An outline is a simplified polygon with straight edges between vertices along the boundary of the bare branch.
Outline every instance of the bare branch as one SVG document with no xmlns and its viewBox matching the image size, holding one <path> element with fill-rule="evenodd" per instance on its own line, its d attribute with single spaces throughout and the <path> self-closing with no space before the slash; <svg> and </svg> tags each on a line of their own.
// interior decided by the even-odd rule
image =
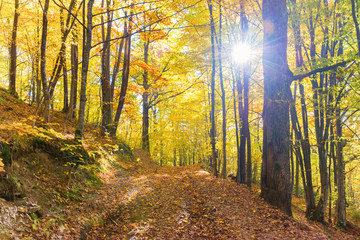
<svg viewBox="0 0 360 240">
<path fill-rule="evenodd" d="M 291 78 L 291 81 L 294 81 L 308 77 L 315 74 L 324 72 L 336 69 L 339 67 L 342 67 L 346 65 L 346 64 L 350 62 L 351 61 L 344 61 L 328 66 L 316 69 L 304 74 L 296 75 Z"/>
</svg>

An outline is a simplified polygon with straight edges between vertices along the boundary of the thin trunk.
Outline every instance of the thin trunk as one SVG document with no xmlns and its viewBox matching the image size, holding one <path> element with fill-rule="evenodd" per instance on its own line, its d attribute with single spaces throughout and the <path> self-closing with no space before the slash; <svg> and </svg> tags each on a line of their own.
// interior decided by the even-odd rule
<svg viewBox="0 0 360 240">
<path fill-rule="evenodd" d="M 76 36 L 73 41 L 71 45 L 71 73 L 72 73 L 71 77 L 71 81 L 70 100 L 70 104 L 69 115 L 68 117 L 70 121 L 74 116 L 77 102 L 77 95 L 78 67 L 78 53 L 77 36 Z"/>
<path fill-rule="evenodd" d="M 61 46 L 55 62 L 55 65 L 52 72 L 51 77 L 49 84 L 50 99 L 51 97 L 52 99 L 55 89 L 56 85 L 58 81 L 61 76 L 61 72 L 63 69 L 62 60 L 62 56 L 66 55 L 65 54 L 66 46 L 66 39 L 70 32 L 74 22 L 70 25 L 70 23 L 72 15 L 71 13 L 76 4 L 76 0 L 71 0 L 69 7 L 67 8 L 68 12 L 67 16 L 66 21 L 67 22 L 63 23 L 61 38 Z M 62 11 L 66 8 L 62 6 L 61 11 Z"/>
<path fill-rule="evenodd" d="M 15 9 L 13 26 L 11 39 L 10 46 L 10 56 L 9 83 L 9 90 L 11 94 L 17 95 L 16 92 L 16 73 L 17 59 L 16 40 L 17 36 L 18 20 L 20 13 L 19 4 L 19 0 L 15 0 Z"/>
<path fill-rule="evenodd" d="M 68 83 L 67 70 L 65 53 L 63 57 L 63 62 L 62 64 L 63 68 L 63 72 L 64 90 L 64 99 L 63 112 L 66 113 L 69 111 L 69 100 Z"/>
<path fill-rule="evenodd" d="M 226 148 L 227 143 L 226 138 L 226 124 L 227 120 L 226 115 L 226 100 L 224 84 L 223 76 L 222 63 L 222 15 L 221 0 L 219 0 L 219 39 L 218 43 L 219 67 L 219 72 L 221 89 L 222 96 L 221 94 L 222 104 L 222 115 L 223 119 L 222 126 L 222 133 L 223 131 L 222 138 L 222 145 L 223 159 L 222 178 L 226 179 L 227 175 L 227 169 Z"/>
<path fill-rule="evenodd" d="M 112 94 L 110 74 L 110 43 L 112 27 L 112 21 L 113 15 L 110 11 L 110 0 L 106 0 L 107 18 L 107 26 L 105 31 L 105 26 L 103 14 L 101 17 L 102 28 L 102 32 L 103 48 L 101 54 L 101 75 L 100 80 L 101 78 L 102 100 L 102 118 L 101 135 L 105 137 L 105 133 L 110 132 L 113 122 L 113 113 Z M 105 0 L 102 0 L 102 8 L 104 8 L 104 4 Z"/>
<path fill-rule="evenodd" d="M 337 225 L 345 228 L 346 226 L 346 206 L 345 183 L 345 165 L 343 155 L 343 151 L 342 128 L 342 124 L 340 116 L 340 106 L 338 106 L 336 112 L 336 135 L 337 139 L 336 146 L 336 159 L 338 167 L 337 171 L 338 194 L 336 206 L 336 223 Z"/>
<path fill-rule="evenodd" d="M 212 162 L 213 172 L 215 176 L 218 176 L 217 167 L 217 163 L 216 142 L 216 137 L 215 116 L 215 77 L 216 71 L 215 40 L 215 29 L 213 13 L 213 5 L 212 0 L 208 0 L 208 4 L 210 16 L 211 39 L 212 63 L 211 84 L 211 111 L 210 115 L 211 125 L 210 136 L 211 140 L 212 158 Z"/>
<path fill-rule="evenodd" d="M 353 19 L 356 31 L 357 42 L 358 50 L 358 55 L 360 58 L 360 30 L 358 20 L 356 15 L 356 11 L 355 0 L 351 0 L 352 17 Z"/>
<path fill-rule="evenodd" d="M 42 85 L 44 101 L 44 120 L 46 124 L 50 122 L 50 96 L 47 82 L 46 71 L 46 50 L 47 30 L 48 21 L 47 19 L 47 15 L 49 7 L 49 0 L 45 0 L 44 8 L 43 13 L 43 19 L 42 34 L 41 43 L 40 50 L 41 48 L 40 59 L 40 70 Z"/>
<path fill-rule="evenodd" d="M 233 86 L 232 88 L 233 92 L 234 110 L 235 127 L 236 135 L 236 139 L 237 157 L 237 167 L 238 165 L 237 174 L 235 175 L 239 176 L 239 172 L 240 156 L 240 145 L 239 140 L 240 142 L 239 135 L 239 127 L 237 115 L 237 104 L 236 100 L 235 83 L 235 75 L 233 72 L 232 76 L 233 82 Z M 236 181 L 239 182 L 239 178 L 237 176 Z"/>
<path fill-rule="evenodd" d="M 244 179 L 248 187 L 251 188 L 251 175 L 252 171 L 251 156 L 251 144 L 250 140 L 249 119 L 248 121 L 249 115 L 249 83 L 251 67 L 251 61 L 245 62 L 243 67 L 244 75 L 243 79 L 244 85 L 243 93 L 244 105 L 243 107 L 242 126 L 244 137 L 245 142 L 246 140 L 246 154 L 247 152 L 246 159 L 247 157 L 246 164 L 246 178 Z M 248 20 L 246 16 L 245 7 L 241 3 L 241 12 L 240 16 L 241 20 L 241 31 L 244 39 L 243 40 L 244 42 L 248 42 L 248 33 L 249 29 L 248 24 Z M 245 158 L 244 161 L 245 163 Z"/>
<path fill-rule="evenodd" d="M 149 79 L 149 75 L 147 70 L 145 69 L 143 73 L 143 84 L 144 92 L 142 95 L 142 102 L 143 100 L 142 107 L 143 112 L 142 115 L 142 149 L 150 153 L 150 149 L 149 130 L 149 108 L 150 110 L 149 101 L 149 86 L 150 88 Z M 149 53 L 150 41 L 148 38 L 144 44 L 144 64 L 148 64 Z"/>
<path fill-rule="evenodd" d="M 117 129 L 121 114 L 125 101 L 125 100 L 128 84 L 130 72 L 130 68 L 131 48 L 131 34 L 127 34 L 127 33 L 131 33 L 132 27 L 132 13 L 131 11 L 130 16 L 128 30 L 126 33 L 124 31 L 124 36 L 128 35 L 125 40 L 125 48 L 123 66 L 122 78 L 122 82 L 117 110 L 115 115 L 113 127 L 110 132 L 111 136 L 115 136 L 117 131 Z"/>
<path fill-rule="evenodd" d="M 300 78 L 299 83 L 300 97 L 302 120 L 302 131 L 300 125 L 295 107 L 296 103 L 295 98 L 291 106 L 291 114 L 292 126 L 295 133 L 295 146 L 294 144 L 296 159 L 296 195 L 299 196 L 299 168 L 301 171 L 302 180 L 305 194 L 306 204 L 306 215 L 309 216 L 311 212 L 315 209 L 315 199 L 313 189 L 312 179 L 311 162 L 311 154 L 310 149 L 308 120 L 307 111 L 307 107 L 305 99 L 304 88 L 302 81 Z M 293 25 L 295 40 L 296 62 L 296 67 L 299 68 L 303 66 L 303 59 L 301 41 L 301 31 L 300 26 L 298 21 L 294 21 Z M 295 7 L 292 13 L 295 14 L 295 18 L 298 19 L 300 16 L 301 9 L 297 9 L 296 0 L 292 0 Z M 314 37 L 314 32 L 312 32 L 311 37 Z M 295 90 L 294 99 L 296 94 Z"/>
<path fill-rule="evenodd" d="M 346 205 L 345 182 L 345 166 L 343 154 L 343 150 L 344 142 L 342 132 L 342 127 L 343 125 L 340 112 L 341 110 L 340 103 L 338 103 L 336 107 L 335 113 L 336 121 L 336 139 L 337 137 L 336 146 L 336 151 L 337 173 L 337 186 L 338 194 L 336 206 L 336 225 L 346 228 Z M 338 53 L 338 57 L 343 55 L 343 43 L 341 40 Z M 339 86 L 342 81 L 340 80 L 338 84 Z M 340 102 L 341 97 L 342 96 L 338 96 Z M 342 24 L 340 24 L 340 28 L 342 28 Z"/>
<path fill-rule="evenodd" d="M 63 105 L 63 112 L 68 112 L 69 105 L 68 98 L 68 81 L 67 76 L 66 57 L 66 46 L 64 42 L 63 44 L 65 45 L 64 49 L 61 54 L 61 58 L 60 65 L 62 69 L 63 75 L 63 82 L 64 84 L 63 88 L 64 92 L 63 91 L 64 96 Z M 63 15 L 63 8 L 60 8 L 60 21 L 62 36 L 63 36 L 66 30 L 65 28 Z"/>
<path fill-rule="evenodd" d="M 111 89 L 111 98 L 113 102 L 114 96 L 115 85 L 117 77 L 117 76 L 119 72 L 121 59 L 122 51 L 124 46 L 125 38 L 122 38 L 119 45 L 118 44 L 117 51 L 118 51 L 117 58 L 116 58 L 114 67 L 112 76 Z"/>
<path fill-rule="evenodd" d="M 87 7 L 87 27 L 85 32 L 85 28 L 84 30 L 84 34 L 86 32 L 86 39 L 84 35 L 85 45 L 84 44 L 83 47 L 82 71 L 81 82 L 80 103 L 79 110 L 79 117 L 75 133 L 75 139 L 81 140 L 83 136 L 83 132 L 85 124 L 85 116 L 86 102 L 87 100 L 86 95 L 87 79 L 89 63 L 90 52 L 91 48 L 92 34 L 92 10 L 94 2 L 94 0 L 89 0 Z"/>
</svg>

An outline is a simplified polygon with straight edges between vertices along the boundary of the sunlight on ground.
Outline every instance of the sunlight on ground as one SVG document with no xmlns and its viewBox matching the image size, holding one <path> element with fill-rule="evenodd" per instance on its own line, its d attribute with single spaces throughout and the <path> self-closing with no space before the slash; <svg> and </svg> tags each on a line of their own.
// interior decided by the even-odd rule
<svg viewBox="0 0 360 240">
<path fill-rule="evenodd" d="M 200 176 L 205 175 L 209 175 L 209 172 L 202 170 L 198 171 L 197 171 L 196 175 Z"/>
<path fill-rule="evenodd" d="M 157 177 L 162 178 L 171 177 L 167 174 L 155 174 L 154 176 Z"/>
</svg>

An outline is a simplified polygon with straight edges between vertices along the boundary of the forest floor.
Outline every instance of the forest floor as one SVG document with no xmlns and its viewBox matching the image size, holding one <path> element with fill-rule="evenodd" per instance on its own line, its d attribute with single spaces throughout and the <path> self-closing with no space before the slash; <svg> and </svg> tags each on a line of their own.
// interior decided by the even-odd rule
<svg viewBox="0 0 360 240">
<path fill-rule="evenodd" d="M 135 155 L 137 160 L 132 169 L 133 175 L 126 174 L 122 171 L 116 171 L 110 174 L 102 188 L 97 192 L 98 198 L 91 199 L 76 209 L 71 205 L 67 211 L 73 215 L 73 221 L 66 227 L 73 230 L 67 233 L 79 239 L 359 239 L 359 236 L 349 234 L 338 230 L 333 227 L 307 221 L 301 213 L 294 213 L 297 219 L 288 216 L 264 202 L 257 193 L 249 191 L 245 186 L 239 185 L 228 179 L 219 179 L 212 176 L 201 168 L 200 164 L 183 167 L 160 167 L 152 163 L 150 157 L 140 150 L 136 150 Z M 75 216 L 84 216 L 92 215 L 92 222 L 88 219 L 85 223 Z"/>
<path fill-rule="evenodd" d="M 37 122 L 40 128 L 33 129 L 33 114 L 35 109 L 0 90 L 0 147 L 4 148 L 6 141 L 16 150 L 11 165 L 5 167 L 6 173 L 22 190 L 15 200 L 11 201 L 0 198 L 0 239 L 24 240 L 29 239 L 193 239 L 360 239 L 360 233 L 352 230 L 347 232 L 337 229 L 331 225 L 325 225 L 307 220 L 302 210 L 293 207 L 293 217 L 289 217 L 263 201 L 259 196 L 259 187 L 255 185 L 251 191 L 245 186 L 237 184 L 229 179 L 221 179 L 213 177 L 199 164 L 181 167 L 160 167 L 154 163 L 149 155 L 140 150 L 134 150 L 135 158 L 131 160 L 112 150 L 116 144 L 108 139 L 96 138 L 96 131 L 91 126 L 87 126 L 87 135 L 82 144 L 87 151 L 98 154 L 96 163 L 85 165 L 74 172 L 72 166 L 63 163 L 59 154 L 63 150 L 50 147 L 55 143 L 73 137 L 73 123 L 64 122 L 64 115 L 59 112 L 53 112 L 53 120 L 59 124 L 52 125 L 51 134 L 60 137 L 36 142 L 44 144 L 42 148 L 38 148 L 33 145 L 33 139 L 43 138 L 41 122 Z M 93 167 L 98 176 L 89 175 Z"/>
</svg>

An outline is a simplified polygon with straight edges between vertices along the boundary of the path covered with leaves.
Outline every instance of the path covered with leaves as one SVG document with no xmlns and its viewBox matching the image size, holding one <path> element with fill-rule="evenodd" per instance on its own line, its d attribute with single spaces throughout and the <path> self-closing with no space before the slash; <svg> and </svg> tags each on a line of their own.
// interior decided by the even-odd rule
<svg viewBox="0 0 360 240">
<path fill-rule="evenodd" d="M 115 174 L 102 190 L 101 198 L 97 199 L 93 212 L 98 215 L 101 221 L 91 226 L 83 226 L 81 233 L 81 238 L 86 239 L 329 239 L 321 229 L 305 223 L 300 223 L 282 213 L 276 209 L 266 204 L 258 195 L 251 192 L 244 186 L 239 185 L 229 180 L 217 179 L 201 169 L 199 165 L 183 167 L 158 167 L 152 164 L 146 155 L 139 150 L 135 155 L 140 161 L 136 176 L 128 176 L 121 174 Z"/>
</svg>

